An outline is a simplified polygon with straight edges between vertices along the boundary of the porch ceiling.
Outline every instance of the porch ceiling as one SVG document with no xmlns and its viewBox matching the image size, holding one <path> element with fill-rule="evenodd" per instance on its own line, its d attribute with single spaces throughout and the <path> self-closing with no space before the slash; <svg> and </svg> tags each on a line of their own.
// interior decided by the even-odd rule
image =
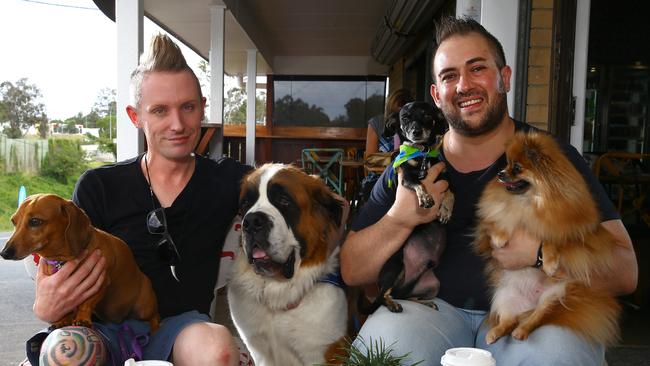
<svg viewBox="0 0 650 366">
<path fill-rule="evenodd" d="M 144 0 L 144 13 L 162 27 L 176 36 L 207 60 L 210 46 L 210 6 L 214 3 L 227 5 L 225 28 L 225 70 L 228 75 L 246 74 L 246 49 L 258 49 L 258 74 L 285 73 L 290 70 L 291 65 L 298 65 L 296 73 L 309 74 L 326 74 L 348 69 L 357 74 L 385 74 L 388 69 L 371 58 L 371 44 L 392 0 L 222 0 Z M 108 4 L 114 8 L 114 0 L 94 0 L 100 8 Z M 322 66 L 340 61 L 342 66 L 329 68 Z"/>
</svg>

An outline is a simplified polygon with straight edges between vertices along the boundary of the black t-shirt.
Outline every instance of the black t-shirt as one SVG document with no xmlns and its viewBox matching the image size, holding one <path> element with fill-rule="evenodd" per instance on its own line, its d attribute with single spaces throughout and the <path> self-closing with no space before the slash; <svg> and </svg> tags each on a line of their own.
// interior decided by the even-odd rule
<svg viewBox="0 0 650 366">
<path fill-rule="evenodd" d="M 438 297 L 455 306 L 466 309 L 489 310 L 489 294 L 484 271 L 484 261 L 474 253 L 472 246 L 474 230 L 476 226 L 475 208 L 485 186 L 506 164 L 506 158 L 504 153 L 494 164 L 483 170 L 467 173 L 457 172 L 451 164 L 446 164 L 446 176 L 451 190 L 455 195 L 455 201 L 451 218 L 446 226 L 447 234 L 447 246 L 435 271 L 441 285 Z M 351 226 L 351 230 L 358 231 L 377 222 L 391 207 L 395 199 L 396 182 L 388 188 L 388 167 L 374 187 L 369 200 L 361 209 Z M 568 158 L 583 175 L 598 205 L 603 221 L 619 218 L 614 206 L 582 157 L 573 146 L 558 141 Z M 515 120 L 515 129 L 527 131 L 534 128 L 527 124 Z M 444 151 L 441 151 L 441 158 L 444 162 Z"/>
<path fill-rule="evenodd" d="M 181 261 L 176 267 L 179 283 L 172 276 L 168 264 L 159 259 L 155 245 L 161 239 L 161 235 L 149 234 L 146 225 L 146 215 L 154 209 L 148 184 L 140 167 L 141 157 L 87 171 L 79 178 L 73 194 L 73 201 L 86 212 L 94 226 L 121 238 L 129 245 L 141 270 L 151 279 L 158 301 L 160 316 L 165 317 L 192 310 L 208 314 L 218 274 L 220 254 L 226 234 L 233 219 L 237 212 L 241 178 L 250 167 L 241 164 L 231 159 L 223 159 L 217 162 L 197 156 L 193 176 L 169 208 L 165 209 L 169 232 L 180 253 Z M 161 204 L 155 199 L 156 209 Z"/>
</svg>

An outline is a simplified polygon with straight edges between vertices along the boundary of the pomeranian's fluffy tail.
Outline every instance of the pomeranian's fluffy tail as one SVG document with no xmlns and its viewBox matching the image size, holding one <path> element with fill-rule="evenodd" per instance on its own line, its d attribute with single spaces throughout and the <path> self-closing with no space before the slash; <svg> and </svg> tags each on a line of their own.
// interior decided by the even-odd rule
<svg viewBox="0 0 650 366">
<path fill-rule="evenodd" d="M 557 305 L 566 308 L 548 312 L 548 323 L 570 328 L 590 341 L 610 346 L 619 340 L 619 331 L 618 320 L 621 309 L 616 299 L 610 294 L 603 290 L 592 289 L 579 282 L 571 282 L 566 285 L 565 296 L 559 299 Z"/>
</svg>

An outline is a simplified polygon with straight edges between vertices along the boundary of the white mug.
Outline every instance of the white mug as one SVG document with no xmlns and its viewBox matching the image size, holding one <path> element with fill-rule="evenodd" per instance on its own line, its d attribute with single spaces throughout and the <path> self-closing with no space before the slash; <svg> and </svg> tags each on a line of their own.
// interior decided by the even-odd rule
<svg viewBox="0 0 650 366">
<path fill-rule="evenodd" d="M 126 361 L 125 360 L 124 366 L 173 366 L 173 364 L 167 361 L 157 360 L 150 360 L 136 361 L 132 358 L 131 358 Z"/>
<path fill-rule="evenodd" d="M 496 362 L 489 351 L 476 348 L 463 347 L 461 348 L 456 348 L 448 349 L 442 357 L 441 362 L 442 366 L 496 366 Z"/>
</svg>

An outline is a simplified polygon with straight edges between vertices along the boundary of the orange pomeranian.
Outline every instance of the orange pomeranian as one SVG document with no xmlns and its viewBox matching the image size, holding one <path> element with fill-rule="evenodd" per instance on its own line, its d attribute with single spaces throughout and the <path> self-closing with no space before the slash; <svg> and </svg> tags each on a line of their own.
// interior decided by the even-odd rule
<svg viewBox="0 0 650 366">
<path fill-rule="evenodd" d="M 518 132 L 506 148 L 507 165 L 485 189 L 478 204 L 478 220 L 475 248 L 487 261 L 486 268 L 493 295 L 489 321 L 492 327 L 485 337 L 488 344 L 509 333 L 518 340 L 524 340 L 538 327 L 549 324 L 570 328 L 588 340 L 608 345 L 619 339 L 618 319 L 620 308 L 615 298 L 604 290 L 592 288 L 590 278 L 596 275 L 604 275 L 612 269 L 612 252 L 615 245 L 613 236 L 600 225 L 599 211 L 583 177 L 566 157 L 555 140 L 548 134 L 536 132 L 524 133 Z M 516 229 L 520 229 L 541 240 L 542 268 L 531 267 L 515 270 L 502 269 L 491 255 L 492 248 L 502 248 Z"/>
</svg>

